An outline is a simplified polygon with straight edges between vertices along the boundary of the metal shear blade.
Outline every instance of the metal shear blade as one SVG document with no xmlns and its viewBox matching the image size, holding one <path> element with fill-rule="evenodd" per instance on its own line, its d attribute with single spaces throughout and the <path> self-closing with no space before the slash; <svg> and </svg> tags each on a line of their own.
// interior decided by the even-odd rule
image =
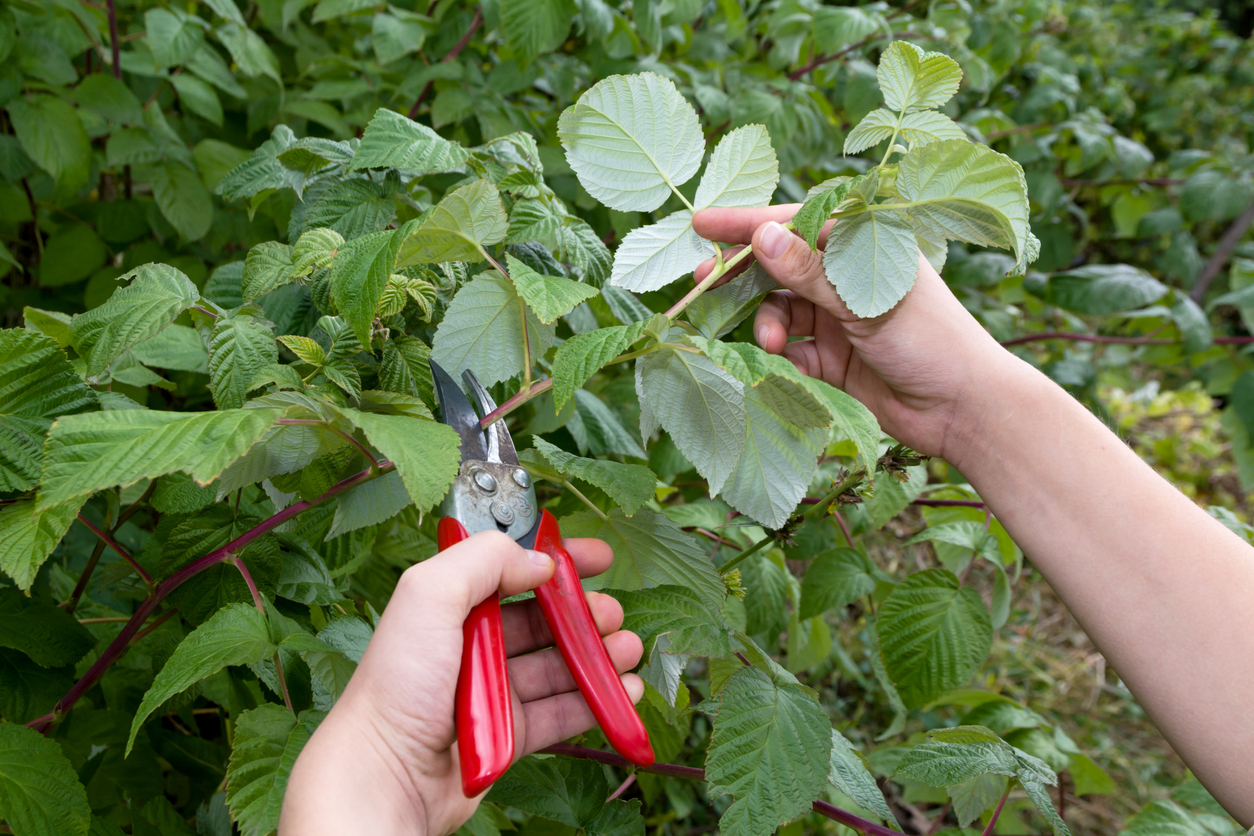
<svg viewBox="0 0 1254 836">
<path fill-rule="evenodd" d="M 434 361 L 428 361 L 433 375 L 434 386 L 441 410 L 443 422 L 456 430 L 460 440 L 462 460 L 488 460 L 488 452 L 483 432 L 480 428 L 480 419 L 462 390 L 448 373 Z"/>
<path fill-rule="evenodd" d="M 518 465 L 519 461 L 512 439 L 503 421 L 499 420 L 489 426 L 483 433 L 487 442 L 487 461 L 514 465 Z M 471 395 L 477 402 L 483 416 L 486 416 L 497 409 L 497 405 L 486 389 L 470 370 L 465 370 L 462 375 Z"/>
</svg>

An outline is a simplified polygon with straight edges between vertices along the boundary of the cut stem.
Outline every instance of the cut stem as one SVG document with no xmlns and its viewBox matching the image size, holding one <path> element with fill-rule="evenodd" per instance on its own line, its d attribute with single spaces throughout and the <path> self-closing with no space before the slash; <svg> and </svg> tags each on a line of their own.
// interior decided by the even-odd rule
<svg viewBox="0 0 1254 836">
<path fill-rule="evenodd" d="M 92 523 L 80 513 L 76 519 L 95 534 L 102 541 L 111 548 L 129 564 L 141 577 L 147 585 L 151 586 L 153 582 L 151 577 L 134 559 L 130 554 L 111 537 Z"/>
</svg>

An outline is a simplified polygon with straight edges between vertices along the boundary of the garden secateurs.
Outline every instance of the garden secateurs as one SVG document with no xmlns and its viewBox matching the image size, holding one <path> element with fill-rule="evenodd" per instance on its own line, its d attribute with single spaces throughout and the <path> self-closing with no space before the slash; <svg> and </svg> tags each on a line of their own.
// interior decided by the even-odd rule
<svg viewBox="0 0 1254 836">
<path fill-rule="evenodd" d="M 566 664 L 607 739 L 625 758 L 642 767 L 652 764 L 655 758 L 646 730 L 622 684 L 594 622 L 574 563 L 563 546 L 558 524 L 550 512 L 538 509 L 531 476 L 519 463 L 515 446 L 502 420 L 481 430 L 480 417 L 497 409 L 494 401 L 469 369 L 462 375 L 481 412 L 476 412 L 464 392 L 438 364 L 430 362 L 443 421 L 459 433 L 461 465 L 442 505 L 437 544 L 441 551 L 480 531 L 502 531 L 524 547 L 548 554 L 555 562 L 554 576 L 535 590 L 536 598 Z M 457 739 L 464 795 L 476 797 L 502 775 L 511 764 L 514 752 L 514 725 L 499 596 L 495 592 L 473 608 L 463 627 L 463 649 L 455 702 Z"/>
</svg>

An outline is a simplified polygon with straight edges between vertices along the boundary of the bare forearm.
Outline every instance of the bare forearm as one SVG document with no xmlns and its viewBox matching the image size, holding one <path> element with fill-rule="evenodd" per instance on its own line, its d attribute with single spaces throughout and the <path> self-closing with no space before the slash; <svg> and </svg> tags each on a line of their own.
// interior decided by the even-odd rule
<svg viewBox="0 0 1254 836">
<path fill-rule="evenodd" d="M 1254 720 L 1248 709 L 1254 675 L 1254 550 L 1163 480 L 1086 409 L 1040 373 L 1007 354 L 990 363 L 997 372 L 963 412 L 973 417 L 959 432 L 950 456 L 1084 627 L 1165 736 L 1220 802 L 1247 826 L 1254 823 L 1254 769 L 1247 754 L 1254 749 Z"/>
</svg>

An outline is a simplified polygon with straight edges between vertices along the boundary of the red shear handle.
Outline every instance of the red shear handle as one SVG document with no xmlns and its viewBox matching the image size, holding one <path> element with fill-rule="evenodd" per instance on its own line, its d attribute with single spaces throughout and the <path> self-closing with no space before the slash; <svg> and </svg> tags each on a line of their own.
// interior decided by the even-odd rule
<svg viewBox="0 0 1254 836">
<path fill-rule="evenodd" d="M 463 626 L 463 651 L 456 692 L 455 713 L 458 748 L 464 795 L 469 798 L 477 796 L 503 775 L 512 762 L 514 750 L 514 728 L 499 597 L 495 592 L 472 609 Z M 469 533 L 458 520 L 447 516 L 438 523 L 438 546 L 441 551 L 467 538 Z"/>
<path fill-rule="evenodd" d="M 535 590 L 536 597 L 566 664 L 609 742 L 619 753 L 638 766 L 648 766 L 654 763 L 655 757 L 645 728 L 624 688 L 594 622 L 577 571 L 569 554 L 563 547 L 556 519 L 547 511 L 542 511 L 534 548 L 551 556 L 555 562 L 555 572 L 551 579 Z"/>
</svg>

